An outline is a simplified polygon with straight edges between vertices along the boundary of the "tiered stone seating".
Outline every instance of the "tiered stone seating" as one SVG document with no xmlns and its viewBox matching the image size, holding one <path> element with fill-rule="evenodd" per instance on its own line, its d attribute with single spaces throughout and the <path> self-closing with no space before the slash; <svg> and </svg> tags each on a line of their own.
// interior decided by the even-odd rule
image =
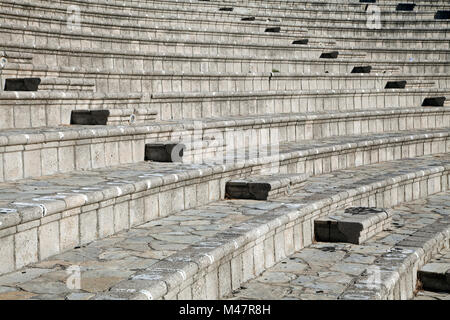
<svg viewBox="0 0 450 320">
<path fill-rule="evenodd" d="M 375 1 L 381 12 L 381 30 L 367 27 L 366 4 L 358 1 L 278 0 L 219 1 L 179 0 L 138 1 L 134 0 L 4 0 L 0 5 L 0 298 L 75 299 L 222 298 L 288 256 L 314 243 L 314 220 L 328 218 L 352 205 L 387 208 L 449 189 L 450 115 L 450 48 L 446 12 L 450 7 L 447 1 L 416 0 L 413 10 L 398 7 L 398 1 Z M 82 265 L 82 289 L 65 288 L 64 279 L 51 276 L 72 265 Z M 340 297 L 398 298 L 392 287 L 389 292 L 358 295 L 356 286 Z M 364 242 L 385 227 L 384 220 L 363 229 Z M 90 275 L 92 265 L 111 277 Z M 92 251 L 91 260 L 77 259 L 85 251 Z M 79 11 L 79 26 L 67 20 Z M 430 260 L 432 255 L 424 252 L 421 266 Z M 416 277 L 407 286 L 415 287 Z M 400 297 L 411 297 L 406 290 Z"/>
</svg>

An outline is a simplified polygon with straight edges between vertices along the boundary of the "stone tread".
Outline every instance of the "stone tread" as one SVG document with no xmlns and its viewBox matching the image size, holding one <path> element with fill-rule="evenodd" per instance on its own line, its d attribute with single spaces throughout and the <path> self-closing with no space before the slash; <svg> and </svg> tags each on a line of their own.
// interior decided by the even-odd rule
<svg viewBox="0 0 450 320">
<path fill-rule="evenodd" d="M 214 158 L 210 163 L 198 164 L 180 164 L 145 162 L 141 162 L 113 167 L 109 167 L 86 171 L 79 171 L 11 182 L 0 183 L 0 206 L 7 214 L 1 217 L 2 229 L 21 221 L 34 220 L 42 214 L 50 214 L 82 204 L 93 203 L 110 198 L 177 182 L 185 181 L 217 171 L 220 172 L 252 164 L 256 159 L 261 163 L 274 160 L 272 155 L 248 160 L 250 154 L 244 153 L 234 153 L 231 159 L 222 159 L 216 164 Z M 420 131 L 339 137 L 333 138 L 280 144 L 278 159 L 287 159 L 336 151 L 359 146 L 381 145 L 391 141 L 406 141 L 434 136 L 443 137 L 450 135 L 448 128 L 440 130 L 424 130 Z"/>
<path fill-rule="evenodd" d="M 322 202 L 333 197 L 345 197 L 344 192 L 350 192 L 362 188 L 367 191 L 393 179 L 401 176 L 419 174 L 425 170 L 433 170 L 445 167 L 450 168 L 450 155 L 446 154 L 389 162 L 357 168 L 342 170 L 312 178 L 307 182 L 302 192 L 293 194 L 292 196 L 271 201 L 256 202 L 247 200 L 221 201 L 194 209 L 186 210 L 168 217 L 158 219 L 102 240 L 62 253 L 42 262 L 0 277 L 0 298 L 40 299 L 132 299 L 159 298 L 167 292 L 167 288 L 178 284 L 201 268 L 209 265 L 225 253 L 217 250 L 230 243 L 229 251 L 242 246 L 253 237 L 269 226 L 276 227 L 300 214 L 306 214 L 318 208 Z M 405 235 L 430 224 L 449 214 L 444 204 L 448 201 L 448 194 L 432 202 L 436 207 L 427 208 L 434 213 L 416 214 L 412 216 L 398 208 L 399 214 L 398 223 L 400 236 L 394 237 L 384 233 L 379 236 L 381 246 L 361 246 L 360 254 L 377 254 L 401 241 Z M 358 276 L 371 258 L 364 260 L 357 254 L 349 257 L 349 261 L 337 266 L 336 271 Z M 81 268 L 81 290 L 69 290 L 65 283 L 68 277 L 67 268 L 75 265 Z M 317 259 L 322 258 L 327 254 L 313 248 L 300 252 L 306 257 L 313 250 Z M 342 284 L 336 283 L 332 288 L 339 295 Z M 345 255 L 338 245 L 334 258 Z M 324 285 L 313 290 L 327 290 Z M 340 280 L 348 280 L 349 276 Z"/>
<path fill-rule="evenodd" d="M 229 297 L 229 299 L 239 299 L 262 300 L 266 299 L 281 300 L 336 300 L 345 295 L 346 289 L 359 278 L 365 272 L 375 270 L 374 267 L 383 265 L 375 263 L 384 255 L 391 253 L 393 258 L 396 251 L 404 253 L 403 260 L 413 252 L 402 246 L 402 241 L 415 233 L 419 232 L 436 223 L 446 225 L 447 230 L 450 230 L 450 209 L 447 205 L 450 200 L 450 192 L 448 191 L 430 196 L 426 198 L 404 203 L 390 210 L 393 215 L 393 227 L 380 233 L 365 243 L 358 245 L 342 243 L 316 243 L 288 257 L 273 267 L 269 268 L 259 277 L 244 284 Z M 417 300 L 429 295 L 425 293 L 419 293 Z M 364 295 L 365 293 L 362 289 L 360 299 L 371 298 Z M 426 238 L 431 239 L 434 233 L 428 233 Z"/>
</svg>

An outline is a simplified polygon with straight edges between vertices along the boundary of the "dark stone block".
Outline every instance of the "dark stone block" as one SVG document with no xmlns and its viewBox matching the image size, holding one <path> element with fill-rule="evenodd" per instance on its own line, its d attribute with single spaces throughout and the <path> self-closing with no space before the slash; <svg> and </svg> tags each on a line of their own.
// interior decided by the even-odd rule
<svg viewBox="0 0 450 320">
<path fill-rule="evenodd" d="M 5 83 L 5 87 L 4 90 L 7 91 L 38 91 L 39 84 L 41 83 L 41 79 L 39 78 L 18 78 L 16 79 L 6 79 Z"/>
<path fill-rule="evenodd" d="M 334 51 L 332 52 L 322 53 L 320 57 L 320 58 L 325 59 L 336 59 L 338 57 L 339 53 L 338 51 Z"/>
<path fill-rule="evenodd" d="M 309 43 L 309 39 L 298 39 L 300 40 L 295 40 L 291 43 L 294 44 L 303 45 L 307 45 Z"/>
<path fill-rule="evenodd" d="M 422 106 L 443 107 L 446 100 L 446 97 L 431 97 L 429 98 L 425 98 L 423 102 Z"/>
<path fill-rule="evenodd" d="M 110 110 L 73 110 L 71 114 L 71 125 L 106 125 L 110 114 Z"/>
<path fill-rule="evenodd" d="M 159 143 L 157 144 L 146 144 L 145 149 L 145 161 L 168 162 L 181 162 L 184 154 L 185 145 L 180 143 L 179 144 L 175 143 Z"/>
<path fill-rule="evenodd" d="M 270 183 L 258 182 L 236 181 L 229 181 L 226 185 L 226 198 L 231 199 L 242 199 L 263 200 L 267 200 L 270 190 L 271 192 L 271 187 Z"/>
<path fill-rule="evenodd" d="M 256 17 L 245 17 L 240 20 L 242 21 L 255 21 L 256 19 Z"/>
<path fill-rule="evenodd" d="M 405 89 L 406 87 L 407 81 L 390 81 L 386 83 L 385 89 Z"/>
<path fill-rule="evenodd" d="M 281 29 L 280 27 L 269 27 L 271 28 L 266 28 L 265 31 L 266 32 L 278 33 L 282 30 Z"/>
<path fill-rule="evenodd" d="M 411 3 L 398 3 L 397 8 L 396 6 L 396 11 L 413 11 L 416 5 L 417 4 Z"/>
<path fill-rule="evenodd" d="M 372 67 L 370 66 L 357 66 L 356 68 L 355 66 L 351 72 L 352 73 L 370 73 L 372 69 Z"/>
<path fill-rule="evenodd" d="M 234 8 L 232 7 L 222 7 L 224 8 L 219 8 L 219 11 L 223 11 L 230 12 L 234 10 Z"/>
<path fill-rule="evenodd" d="M 440 10 L 438 11 L 437 11 L 434 18 L 437 19 L 450 19 L 450 11 L 448 10 Z"/>
</svg>

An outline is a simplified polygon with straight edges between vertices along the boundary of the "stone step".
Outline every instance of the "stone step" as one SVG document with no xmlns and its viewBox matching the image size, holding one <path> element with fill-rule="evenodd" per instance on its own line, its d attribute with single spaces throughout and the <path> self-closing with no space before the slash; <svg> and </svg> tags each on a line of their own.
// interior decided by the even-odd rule
<svg viewBox="0 0 450 320">
<path fill-rule="evenodd" d="M 342 242 L 356 244 L 362 244 L 377 234 L 391 227 L 392 215 L 389 210 L 381 208 L 359 207 L 350 207 L 333 213 L 329 216 L 314 220 L 314 232 L 316 241 L 325 242 Z"/>
<path fill-rule="evenodd" d="M 12 44 L 9 50 L 21 52 L 26 51 L 35 56 L 35 65 L 62 66 L 82 66 L 87 69 L 92 67 L 130 71 L 134 70 L 199 72 L 238 72 L 242 73 L 255 72 L 271 72 L 275 70 L 281 72 L 350 73 L 355 66 L 368 65 L 373 67 L 372 73 L 447 73 L 450 69 L 449 63 L 443 61 L 439 62 L 429 61 L 409 61 L 393 60 L 387 61 L 373 58 L 369 63 L 364 59 L 360 59 L 361 55 L 357 52 L 341 53 L 337 59 L 320 59 L 321 51 L 310 53 L 318 55 L 314 58 L 271 57 L 254 55 L 220 55 L 173 53 L 151 53 L 144 55 L 135 51 L 111 50 L 106 51 L 101 49 L 96 50 L 92 49 L 64 50 L 60 48 L 46 46 L 42 48 L 19 46 Z"/>
<path fill-rule="evenodd" d="M 86 170 L 114 165 L 134 163 L 144 160 L 145 144 L 176 140 L 185 142 L 201 140 L 205 137 L 214 138 L 220 146 L 228 146 L 226 152 L 234 153 L 234 148 L 240 148 L 242 153 L 246 147 L 267 152 L 266 145 L 298 141 L 306 145 L 310 139 L 328 139 L 350 135 L 385 134 L 389 132 L 443 128 L 441 134 L 447 135 L 450 111 L 439 107 L 375 111 L 368 111 L 307 114 L 281 114 L 277 115 L 218 118 L 199 120 L 170 121 L 148 125 L 118 126 L 70 126 L 29 129 L 7 130 L 0 131 L 0 158 L 1 162 L 0 181 L 13 181 L 25 178 L 34 178 L 44 175 L 70 172 L 74 170 Z M 216 156 L 223 162 L 223 152 L 218 152 Z"/>
<path fill-rule="evenodd" d="M 392 213 L 393 227 L 380 233 L 363 244 L 333 243 L 335 242 L 315 243 L 292 254 L 286 253 L 286 257 L 252 280 L 242 284 L 239 288 L 224 298 L 235 300 L 279 300 L 283 299 L 306 300 L 404 300 L 413 298 L 416 290 L 416 270 L 430 260 L 432 254 L 448 246 L 450 226 L 446 207 L 450 194 L 448 190 L 444 192 L 423 194 L 418 200 L 409 201 L 389 209 Z M 380 200 L 381 206 L 386 205 Z"/>
<path fill-rule="evenodd" d="M 0 285 L 5 289 L 3 298 L 13 296 L 13 292 L 21 291 L 20 297 L 38 299 L 75 299 L 79 297 L 91 299 L 216 299 L 226 296 L 246 282 L 298 250 L 311 245 L 312 241 L 312 223 L 316 218 L 327 215 L 330 209 L 364 204 L 393 207 L 404 201 L 409 201 L 448 190 L 449 156 L 441 155 L 392 162 L 339 171 L 310 179 L 303 193 L 297 193 L 279 200 L 256 203 L 250 200 L 221 201 L 166 217 L 161 217 L 147 224 L 139 224 L 128 231 L 104 240 L 92 240 L 75 249 L 56 255 L 49 255 L 47 259 L 0 277 Z M 414 261 L 423 259 L 424 254 L 407 244 L 409 239 L 407 234 L 406 240 L 397 244 L 401 249 L 388 247 L 386 251 L 377 252 L 382 258 L 376 263 L 382 267 L 389 263 L 396 271 L 406 258 L 413 257 Z M 434 247 L 439 247 L 443 241 L 436 242 L 435 235 L 448 239 L 448 221 L 438 226 L 429 221 L 425 227 L 433 230 L 431 241 L 422 239 L 421 247 L 432 243 Z M 78 286 L 66 285 L 69 275 L 56 277 L 58 273 L 75 268 L 80 271 L 81 280 Z M 33 251 L 32 245 L 21 249 L 15 257 L 20 262 L 26 251 Z M 406 189 L 418 188 L 416 192 L 405 199 Z M 57 228 L 45 235 L 59 238 L 59 232 Z M 18 236 L 16 245 L 25 240 L 26 235 Z M 354 293 L 349 290 L 342 297 L 349 299 Z M 336 189 L 329 185 L 330 180 L 341 188 Z M 4 255 L 3 265 L 10 260 L 9 256 Z M 2 248 L 9 248 L 8 238 Z M 398 257 L 393 263 L 392 256 Z M 391 197 L 394 193 L 401 197 Z M 390 290 L 394 293 L 394 286 Z"/>
<path fill-rule="evenodd" d="M 33 54 L 21 52 L 7 51 L 0 51 L 0 53 L 1 69 L 9 63 L 20 64 L 32 64 L 33 62 Z"/>
<path fill-rule="evenodd" d="M 216 11 L 197 9 L 180 10 L 179 7 L 171 9 L 158 8 L 155 4 L 152 8 L 141 13 L 130 11 L 125 13 L 115 10 L 100 10 L 89 7 L 82 11 L 82 24 L 104 21 L 110 23 L 120 23 L 123 27 L 128 22 L 138 21 L 141 26 L 154 26 L 169 25 L 183 27 L 201 26 L 206 27 L 228 27 L 233 30 L 241 30 L 245 31 L 258 30 L 260 24 L 274 23 L 282 25 L 288 30 L 294 26 L 325 25 L 346 25 L 350 24 L 366 26 L 367 15 L 364 11 L 354 12 L 345 10 L 341 11 L 303 10 L 293 15 L 292 9 L 280 15 L 275 12 L 265 13 L 255 9 L 251 13 L 257 16 L 250 24 L 243 20 L 250 12 L 242 12 L 242 8 L 236 8 L 231 14 L 224 11 Z M 55 21 L 63 20 L 67 10 L 67 6 L 35 4 L 30 5 L 26 1 L 23 10 L 21 6 L 22 2 L 6 3 L 2 4 L 4 14 L 13 15 L 22 21 L 29 21 L 39 15 L 43 20 L 51 15 Z M 394 16 L 387 19 L 387 15 L 382 15 L 382 23 L 386 25 L 392 24 L 397 27 L 404 25 L 411 27 L 434 25 L 441 26 L 445 25 L 445 20 L 435 20 L 435 11 L 427 13 L 427 16 L 415 15 L 413 19 L 408 19 L 412 15 Z"/>
<path fill-rule="evenodd" d="M 226 183 L 225 194 L 225 199 L 242 199 L 265 200 L 273 199 L 282 195 L 291 194 L 303 186 L 307 176 L 303 174 L 287 174 L 285 175 L 270 175 L 252 176 L 248 178 L 239 180 L 231 180 Z"/>
<path fill-rule="evenodd" d="M 78 79 L 50 78 L 46 77 L 41 79 L 41 82 L 39 86 L 39 91 L 78 91 L 95 92 L 96 90 L 95 85 L 95 81 L 90 79 Z"/>
<path fill-rule="evenodd" d="M 31 92 L 12 92 L 0 91 L 0 106 L 3 111 L 0 115 L 0 129 L 10 129 L 48 127 L 70 124 L 72 110 L 94 110 L 105 109 L 110 111 L 109 124 L 113 125 L 130 123 L 141 123 L 154 120 L 157 116 L 157 111 L 150 109 L 148 99 L 144 98 L 142 94 L 137 93 L 127 94 L 122 93 L 112 94 L 95 93 L 71 91 L 69 92 L 45 91 Z"/>
<path fill-rule="evenodd" d="M 361 6 L 359 11 L 353 10 L 336 10 L 336 6 L 326 9 L 322 8 L 318 9 L 309 7 L 305 8 L 301 8 L 297 6 L 283 9 L 273 7 L 269 11 L 258 6 L 251 9 L 245 8 L 241 3 L 235 7 L 226 7 L 222 9 L 232 9 L 232 11 L 225 10 L 221 10 L 216 7 L 212 8 L 192 7 L 181 7 L 177 1 L 176 6 L 164 6 L 153 4 L 146 7 L 139 5 L 139 7 L 133 7 L 133 11 L 130 7 L 115 8 L 112 10 L 111 5 L 107 8 L 109 14 L 113 14 L 117 17 L 120 14 L 128 14 L 138 12 L 148 19 L 148 16 L 168 18 L 170 17 L 187 18 L 191 17 L 202 18 L 209 17 L 219 19 L 234 19 L 239 20 L 250 15 L 255 15 L 260 19 L 264 21 L 268 20 L 275 21 L 288 21 L 291 23 L 299 23 L 299 18 L 311 18 L 346 19 L 350 18 L 354 19 L 358 19 L 366 18 L 366 13 Z M 436 11 L 436 8 L 431 11 L 415 11 L 416 15 L 407 14 L 397 11 L 382 11 L 383 19 L 407 21 L 427 19 L 433 22 Z M 106 9 L 99 12 L 98 8 L 83 6 L 83 15 L 87 13 L 92 14 L 106 13 Z M 45 7 L 40 2 L 39 7 Z M 53 6 L 51 9 L 57 9 Z"/>
<path fill-rule="evenodd" d="M 5 72 L 2 79 L 4 91 L 14 91 L 18 92 L 29 91 L 78 91 L 95 92 L 95 81 L 90 79 L 70 79 L 43 77 L 43 78 L 34 76 L 32 77 L 11 77 Z"/>
<path fill-rule="evenodd" d="M 201 38 L 193 39 L 176 37 L 168 40 L 158 40 L 160 30 L 148 32 L 148 36 L 114 35 L 108 29 L 96 32 L 72 31 L 67 30 L 66 24 L 62 25 L 63 30 L 57 33 L 50 27 L 21 26 L 5 22 L 0 27 L 2 41 L 6 43 L 13 43 L 17 46 L 23 44 L 41 46 L 46 43 L 59 43 L 62 50 L 79 50 L 81 46 L 79 37 L 88 41 L 83 45 L 87 48 L 107 48 L 116 47 L 125 50 L 136 50 L 136 43 L 140 44 L 139 53 L 155 52 L 204 53 L 208 52 L 212 55 L 221 52 L 221 54 L 243 54 L 271 56 L 297 57 L 301 54 L 304 58 L 318 58 L 324 50 L 324 46 L 308 46 L 308 51 L 302 50 L 291 42 L 299 37 L 296 35 L 284 44 L 273 44 L 255 43 L 255 39 L 251 40 L 253 34 L 244 33 L 243 39 L 226 39 L 220 33 L 212 32 L 210 37 L 204 33 L 196 33 Z M 347 52 L 366 53 L 368 59 L 398 60 L 437 60 L 449 57 L 448 51 L 441 49 L 392 48 L 375 47 L 367 52 L 367 48 L 349 47 L 347 43 L 340 47 L 334 48 L 342 53 Z M 184 28 L 175 33 L 186 32 Z M 226 37 L 231 37 L 232 33 L 226 33 Z"/>
<path fill-rule="evenodd" d="M 64 81 L 83 81 L 94 82 L 96 92 L 150 92 L 154 93 L 177 92 L 194 92 L 261 91 L 310 90 L 333 89 L 384 89 L 387 83 L 391 81 L 406 81 L 406 84 L 428 83 L 426 87 L 432 87 L 431 81 L 435 83 L 435 88 L 449 88 L 450 77 L 448 74 L 380 74 L 339 74 L 329 73 L 325 74 L 301 73 L 224 73 L 220 72 L 196 73 L 173 72 L 119 71 L 112 69 L 85 68 L 37 66 L 27 69 L 10 63 L 3 70 L 3 78 L 19 77 L 23 78 L 30 77 L 46 78 L 50 74 Z"/>
<path fill-rule="evenodd" d="M 208 9 L 212 9 L 216 10 L 221 7 L 227 6 L 250 9 L 267 9 L 267 12 L 271 12 L 284 9 L 291 11 L 297 9 L 314 8 L 318 10 L 329 10 L 336 9 L 337 5 L 349 11 L 364 11 L 366 4 L 363 4 L 358 1 L 349 2 L 335 1 L 296 1 L 286 2 L 285 0 L 277 1 L 251 1 L 243 0 L 238 3 L 225 1 L 177 1 L 175 2 L 163 0 L 153 1 L 116 1 L 96 0 L 94 1 L 74 1 L 78 4 L 85 8 L 89 5 L 97 7 L 104 7 L 105 5 L 114 6 L 115 9 L 127 12 L 132 10 L 146 10 L 153 8 L 157 5 L 166 8 L 175 10 L 186 9 L 193 9 L 197 10 Z M 425 12 L 429 11 L 433 12 L 439 9 L 450 7 L 446 1 L 433 1 L 423 3 L 419 1 L 415 1 L 417 11 Z M 378 1 L 377 5 L 384 10 L 394 12 L 399 2 L 397 1 L 382 2 Z M 73 0 L 56 0 L 55 2 L 62 4 L 74 3 Z"/>
<path fill-rule="evenodd" d="M 438 254 L 434 256 L 432 260 L 419 269 L 417 275 L 421 288 L 429 291 L 440 292 L 450 292 L 450 253 L 447 247 L 447 250 L 443 250 Z"/>
</svg>

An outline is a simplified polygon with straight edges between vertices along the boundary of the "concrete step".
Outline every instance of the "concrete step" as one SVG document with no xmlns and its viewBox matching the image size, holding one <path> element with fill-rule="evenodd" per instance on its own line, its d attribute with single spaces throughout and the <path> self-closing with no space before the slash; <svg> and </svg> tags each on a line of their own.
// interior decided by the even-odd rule
<svg viewBox="0 0 450 320">
<path fill-rule="evenodd" d="M 243 153 L 247 147 L 268 152 L 266 145 L 300 141 L 306 145 L 310 139 L 326 139 L 348 135 L 385 134 L 389 132 L 441 128 L 448 130 L 450 111 L 439 107 L 374 111 L 363 111 L 343 113 L 289 114 L 270 115 L 263 117 L 257 116 L 218 118 L 199 120 L 171 121 L 146 125 L 120 126 L 78 126 L 7 130 L 0 131 L 1 150 L 0 155 L 2 166 L 0 181 L 13 181 L 25 178 L 35 178 L 45 175 L 107 167 L 113 165 L 136 163 L 144 160 L 145 144 L 173 141 L 187 142 L 201 140 L 205 137 L 215 138 L 220 146 L 228 146 L 226 152 L 234 153 L 234 148 L 241 148 Z M 218 152 L 218 161 L 224 161 L 223 153 Z"/>
<path fill-rule="evenodd" d="M 288 254 L 279 262 L 268 268 L 254 279 L 244 283 L 225 298 L 233 300 L 279 300 L 283 299 L 304 300 L 404 300 L 413 298 L 416 290 L 416 270 L 428 262 L 434 253 L 448 247 L 450 226 L 448 216 L 448 209 L 445 205 L 450 195 L 448 190 L 443 192 L 425 194 L 417 200 L 410 200 L 388 210 L 392 212 L 393 226 L 361 244 L 336 243 L 332 242 L 314 243 L 306 248 L 296 249 L 293 254 Z M 380 199 L 380 205 L 386 206 Z"/>
<path fill-rule="evenodd" d="M 0 55 L 1 67 L 2 69 L 6 64 L 10 63 L 19 64 L 32 64 L 33 62 L 33 54 L 26 53 L 22 52 L 7 51 L 0 51 Z"/>
<path fill-rule="evenodd" d="M 321 51 L 315 50 L 309 52 L 307 47 L 304 54 L 313 58 L 291 57 L 272 57 L 253 55 L 190 54 L 182 53 L 153 53 L 143 54 L 135 51 L 119 50 L 86 49 L 66 50 L 52 46 L 39 47 L 21 46 L 12 43 L 7 45 L 12 52 L 22 52 L 26 51 L 35 56 L 35 65 L 62 66 L 82 66 L 86 68 L 111 68 L 129 71 L 133 70 L 193 72 L 271 72 L 275 70 L 282 72 L 315 72 L 350 73 L 357 66 L 372 66 L 372 73 L 447 73 L 450 68 L 449 62 L 392 60 L 374 59 L 361 59 L 362 55 L 357 52 L 339 52 L 337 59 L 320 59 L 320 55 L 327 51 L 323 47 Z"/>
<path fill-rule="evenodd" d="M 447 250 L 443 250 L 438 254 L 434 256 L 432 260 L 419 269 L 417 275 L 420 287 L 426 290 L 436 292 L 450 292 L 450 252 L 447 247 Z"/>
<path fill-rule="evenodd" d="M 295 31 L 297 26 L 307 27 L 317 25 L 328 25 L 345 26 L 351 24 L 357 27 L 366 26 L 367 18 L 367 13 L 363 11 L 355 12 L 345 10 L 339 11 L 303 10 L 296 12 L 291 9 L 282 13 L 274 11 L 269 14 L 257 9 L 250 12 L 238 6 L 231 12 L 213 10 L 191 9 L 181 11 L 178 6 L 171 9 L 155 6 L 141 13 L 131 11 L 126 13 L 112 9 L 98 11 L 100 9 L 86 8 L 81 12 L 82 24 L 88 26 L 104 22 L 120 24 L 123 28 L 128 23 L 139 22 L 140 26 L 155 27 L 167 26 L 186 27 L 228 28 L 234 31 L 259 31 L 269 24 L 282 26 L 280 33 Z M 2 17 L 9 19 L 13 17 L 22 22 L 28 23 L 41 17 L 43 23 L 45 18 L 63 22 L 67 10 L 67 6 L 39 4 L 19 1 L 13 3 L 9 2 L 2 3 Z M 433 26 L 440 28 L 447 26 L 447 20 L 435 20 L 435 11 L 423 15 L 406 15 L 389 17 L 386 13 L 382 15 L 381 23 L 383 27 L 410 28 Z M 250 22 L 241 20 L 250 14 L 256 18 Z"/>
<path fill-rule="evenodd" d="M 95 93 L 76 91 L 65 92 L 51 91 L 25 92 L 12 92 L 0 91 L 0 105 L 3 112 L 0 115 L 0 130 L 9 129 L 49 127 L 70 124 L 71 114 L 72 110 L 96 110 L 105 109 L 110 111 L 109 124 L 139 123 L 149 121 L 156 118 L 155 111 L 150 110 L 148 99 L 143 98 L 142 94 L 135 93 L 131 94 L 126 94 L 122 93 L 112 94 Z M 135 122 L 129 121 L 133 114 Z"/>
<path fill-rule="evenodd" d="M 391 228 L 392 214 L 389 210 L 381 208 L 359 207 L 352 207 L 340 210 L 324 218 L 314 220 L 314 230 L 315 240 L 321 242 L 340 242 L 356 244 L 361 244 L 383 231 Z"/>
<path fill-rule="evenodd" d="M 166 217 L 160 217 L 149 223 L 137 225 L 130 230 L 104 240 L 94 240 L 80 243 L 79 248 L 55 255 L 49 255 L 47 259 L 0 277 L 0 285 L 7 288 L 5 297 L 14 296 L 14 292 L 21 291 L 19 297 L 38 299 L 74 299 L 82 297 L 88 299 L 216 299 L 229 295 L 232 291 L 295 252 L 312 244 L 312 223 L 316 218 L 327 215 L 332 209 L 364 204 L 391 207 L 405 201 L 417 200 L 448 189 L 447 177 L 450 169 L 449 155 L 438 155 L 372 165 L 361 168 L 343 170 L 309 179 L 304 191 L 279 200 L 255 203 L 251 200 L 219 201 Z M 380 257 L 377 263 L 380 267 L 391 266 L 396 271 L 406 258 L 421 262 L 426 258 L 422 251 L 407 244 L 417 237 L 407 235 L 397 244 L 401 249 L 390 246 L 376 252 Z M 421 240 L 420 246 L 432 251 L 442 246 L 443 240 L 448 241 L 448 220 L 437 226 L 435 218 L 424 226 L 422 230 L 433 230 L 431 237 Z M 70 286 L 67 281 L 70 275 L 54 277 L 74 266 L 79 271 L 80 283 Z M 54 232 L 47 232 L 45 236 L 66 239 L 68 235 L 61 237 L 58 230 L 47 225 Z M 19 251 L 15 258 L 20 260 L 26 251 L 33 251 L 32 245 Z M 341 297 L 349 299 L 355 295 L 351 286 Z M 412 296 L 412 285 L 408 284 L 401 296 Z M 19 236 L 16 245 L 28 237 L 33 238 L 31 228 L 26 235 Z M 388 286 L 388 296 L 394 296 L 396 281 Z M 376 298 L 380 291 L 374 290 L 368 298 Z M 408 275 L 415 267 L 412 266 L 403 272 Z M 414 194 L 404 193 L 409 188 L 416 190 Z M 341 188 L 334 188 L 329 185 L 330 180 Z M 11 258 L 5 255 L 3 264 Z M 441 237 L 440 241 L 435 240 L 436 236 Z M 8 245 L 9 239 L 2 240 Z M 92 226 L 92 222 L 82 226 Z M 393 272 L 391 267 L 386 274 Z M 364 283 L 365 277 L 358 281 Z M 393 256 L 399 258 L 392 261 Z"/>
<path fill-rule="evenodd" d="M 397 82 L 406 81 L 406 85 L 410 84 L 425 83 L 427 87 L 432 86 L 431 82 L 435 83 L 435 88 L 448 88 L 450 80 L 449 74 L 380 74 L 342 74 L 284 73 L 275 72 L 267 73 L 227 73 L 215 72 L 201 73 L 131 71 L 117 71 L 113 69 L 109 69 L 64 67 L 34 66 L 30 68 L 26 68 L 9 63 L 2 71 L 2 78 L 19 77 L 23 78 L 36 77 L 42 78 L 52 76 L 62 79 L 95 81 L 95 92 L 150 92 L 154 93 L 175 92 L 193 92 L 264 91 L 270 90 L 275 91 L 295 90 L 348 89 L 384 89 L 387 83 L 393 81 Z"/>
<path fill-rule="evenodd" d="M 287 113 L 308 113 L 339 111 L 363 110 L 391 108 L 413 108 L 423 106 L 426 99 L 433 102 L 435 98 L 447 97 L 443 106 L 448 107 L 450 102 L 450 94 L 447 90 L 427 89 L 387 89 L 385 90 L 325 90 L 305 92 L 292 91 L 244 92 L 180 93 L 154 94 L 150 95 L 137 93 L 129 94 L 107 94 L 99 93 L 39 91 L 34 93 L 24 92 L 0 92 L 0 106 L 4 112 L 1 114 L 0 129 L 9 129 L 51 127 L 70 124 L 72 110 L 108 110 L 110 114 L 107 125 L 145 124 L 158 120 L 172 120 L 214 118 L 236 116 L 261 115 Z M 429 102 L 427 106 L 438 106 Z"/>
</svg>

